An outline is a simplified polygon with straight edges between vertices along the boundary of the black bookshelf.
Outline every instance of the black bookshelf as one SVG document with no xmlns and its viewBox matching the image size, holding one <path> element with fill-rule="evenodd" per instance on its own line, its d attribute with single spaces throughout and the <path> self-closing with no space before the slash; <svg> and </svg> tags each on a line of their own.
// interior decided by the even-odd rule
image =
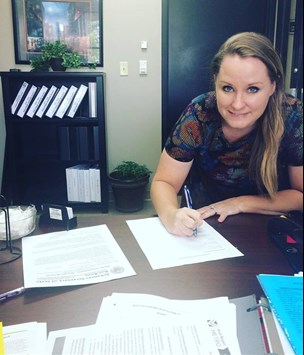
<svg viewBox="0 0 304 355">
<path fill-rule="evenodd" d="M 103 213 L 107 213 L 109 200 L 105 127 L 104 89 L 105 81 L 105 74 L 90 72 L 55 72 L 43 73 L 21 72 L 1 72 L 6 132 L 5 152 L 2 187 L 1 192 L 11 205 L 35 204 L 38 209 L 44 203 L 70 206 L 76 209 L 98 208 Z M 22 118 L 17 115 L 18 109 L 12 114 L 12 105 L 21 87 L 24 82 L 38 87 L 47 86 L 49 90 L 52 85 L 60 89 L 63 85 L 69 88 L 74 85 L 78 90 L 81 85 L 89 86 L 89 83 L 95 83 L 96 93 L 95 97 L 96 109 L 92 110 L 89 89 L 85 94 L 74 116 L 69 118 L 68 109 L 61 119 L 55 115 L 51 118 L 45 115 L 29 117 L 25 114 Z M 99 165 L 100 175 L 100 202 L 68 201 L 66 174 L 66 168 L 77 165 L 78 164 Z M 89 117 L 93 110 L 95 117 Z"/>
</svg>

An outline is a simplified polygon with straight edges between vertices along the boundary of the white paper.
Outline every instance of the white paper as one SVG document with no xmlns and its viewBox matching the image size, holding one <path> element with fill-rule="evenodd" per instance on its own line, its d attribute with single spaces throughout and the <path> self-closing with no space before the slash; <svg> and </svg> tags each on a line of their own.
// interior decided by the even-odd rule
<svg viewBox="0 0 304 355">
<path fill-rule="evenodd" d="M 236 323 L 236 310 L 234 305 L 225 297 L 207 300 L 195 300 L 187 301 L 171 300 L 157 296 L 141 294 L 114 294 L 103 299 L 98 319 L 95 326 L 67 329 L 50 333 L 48 340 L 48 354 L 52 354 L 57 345 L 63 347 L 62 355 L 72 354 L 77 355 L 83 354 L 116 355 L 172 355 L 217 355 L 222 354 L 241 355 L 237 338 Z"/>
<path fill-rule="evenodd" d="M 201 300 L 173 300 L 157 296 L 144 294 L 137 294 L 115 293 L 110 297 L 104 297 L 96 323 L 108 332 L 115 332 L 119 326 L 123 329 L 130 327 L 135 327 L 140 324 L 147 325 L 157 325 L 165 321 L 174 324 L 182 323 L 188 319 L 195 323 L 204 320 L 211 320 L 215 318 L 220 321 L 226 329 L 226 334 L 228 331 L 227 339 L 236 339 L 237 335 L 236 310 L 235 305 L 230 303 L 228 297 L 223 297 Z"/>
<path fill-rule="evenodd" d="M 284 355 L 296 355 L 293 349 L 282 328 L 275 314 L 273 314 L 273 316 L 276 328 L 284 353 Z"/>
<path fill-rule="evenodd" d="M 205 221 L 198 229 L 197 237 L 180 237 L 169 233 L 157 217 L 143 219 L 126 221 L 128 225 L 137 241 L 150 263 L 153 269 L 159 269 L 214 260 L 243 256 L 243 254 L 238 250 Z"/>
<path fill-rule="evenodd" d="M 5 355 L 42 355 L 46 354 L 47 328 L 46 323 L 29 322 L 16 325 L 8 326 L 3 327 L 4 342 L 5 350 Z"/>
<path fill-rule="evenodd" d="M 56 342 L 64 340 L 64 347 L 60 355 L 132 355 L 136 354 L 155 355 L 218 355 L 219 353 L 211 342 L 208 332 L 204 328 L 202 324 L 171 324 L 153 325 L 117 330 L 114 332 L 104 334 L 100 334 L 97 327 L 88 329 L 84 328 L 63 331 L 51 332 L 48 342 L 48 354 L 52 355 Z M 199 337 L 196 336 L 203 333 L 204 339 L 204 349 L 200 350 Z"/>
<path fill-rule="evenodd" d="M 135 272 L 117 243 L 106 225 L 89 227 L 28 237 L 22 239 L 24 282 L 25 288 L 38 287 L 63 286 L 79 285 L 96 283 L 135 275 Z"/>
</svg>

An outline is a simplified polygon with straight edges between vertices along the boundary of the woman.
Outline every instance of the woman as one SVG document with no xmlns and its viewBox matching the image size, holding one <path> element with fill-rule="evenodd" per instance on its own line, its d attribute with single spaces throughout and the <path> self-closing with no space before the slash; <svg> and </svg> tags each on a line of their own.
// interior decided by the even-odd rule
<svg viewBox="0 0 304 355">
<path fill-rule="evenodd" d="M 281 62 L 270 41 L 265 37 L 256 33 L 247 32 L 234 35 L 223 44 L 213 59 L 211 66 L 213 74 L 215 91 L 201 95 L 193 100 L 185 109 L 172 131 L 165 145 L 151 188 L 152 201 L 161 220 L 170 233 L 191 236 L 196 227 L 205 219 L 216 214 L 222 223 L 227 216 L 242 213 L 256 213 L 274 215 L 293 210 L 301 210 L 303 205 L 303 118 L 301 101 L 283 93 L 284 85 L 284 75 Z M 190 189 L 193 202 L 193 209 L 185 207 L 180 208 L 177 196 L 185 182 Z"/>
</svg>

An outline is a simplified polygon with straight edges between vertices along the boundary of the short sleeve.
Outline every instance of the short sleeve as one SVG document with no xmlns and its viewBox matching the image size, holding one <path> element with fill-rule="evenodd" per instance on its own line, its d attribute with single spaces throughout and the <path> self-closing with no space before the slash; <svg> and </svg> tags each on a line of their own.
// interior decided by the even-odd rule
<svg viewBox="0 0 304 355">
<path fill-rule="evenodd" d="M 165 145 L 166 152 L 174 159 L 184 162 L 188 162 L 194 159 L 195 155 L 205 147 L 204 142 L 209 135 L 208 132 L 212 129 L 214 129 L 214 117 L 217 111 L 215 101 L 215 96 L 214 91 L 201 95 L 192 100 L 192 101 L 185 109 L 179 119 L 174 126 L 169 136 Z"/>
<path fill-rule="evenodd" d="M 185 110 L 175 125 L 169 136 L 165 145 L 165 148 L 168 154 L 173 158 L 180 161 L 186 162 L 190 161 L 194 158 L 195 152 L 195 135 L 196 137 L 199 130 L 199 123 L 197 122 L 191 103 Z"/>
</svg>

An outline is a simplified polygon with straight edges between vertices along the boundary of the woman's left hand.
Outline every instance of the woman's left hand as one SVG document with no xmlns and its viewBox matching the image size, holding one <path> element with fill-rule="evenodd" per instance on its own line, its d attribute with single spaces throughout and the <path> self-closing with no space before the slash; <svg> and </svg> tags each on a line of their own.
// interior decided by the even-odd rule
<svg viewBox="0 0 304 355">
<path fill-rule="evenodd" d="M 238 214 L 242 212 L 240 208 L 240 203 L 237 198 L 231 198 L 229 199 L 217 202 L 207 206 L 205 206 L 197 210 L 201 213 L 201 217 L 203 220 L 215 215 L 219 215 L 218 220 L 220 222 L 226 221 L 224 220 L 230 215 L 234 215 Z"/>
</svg>

